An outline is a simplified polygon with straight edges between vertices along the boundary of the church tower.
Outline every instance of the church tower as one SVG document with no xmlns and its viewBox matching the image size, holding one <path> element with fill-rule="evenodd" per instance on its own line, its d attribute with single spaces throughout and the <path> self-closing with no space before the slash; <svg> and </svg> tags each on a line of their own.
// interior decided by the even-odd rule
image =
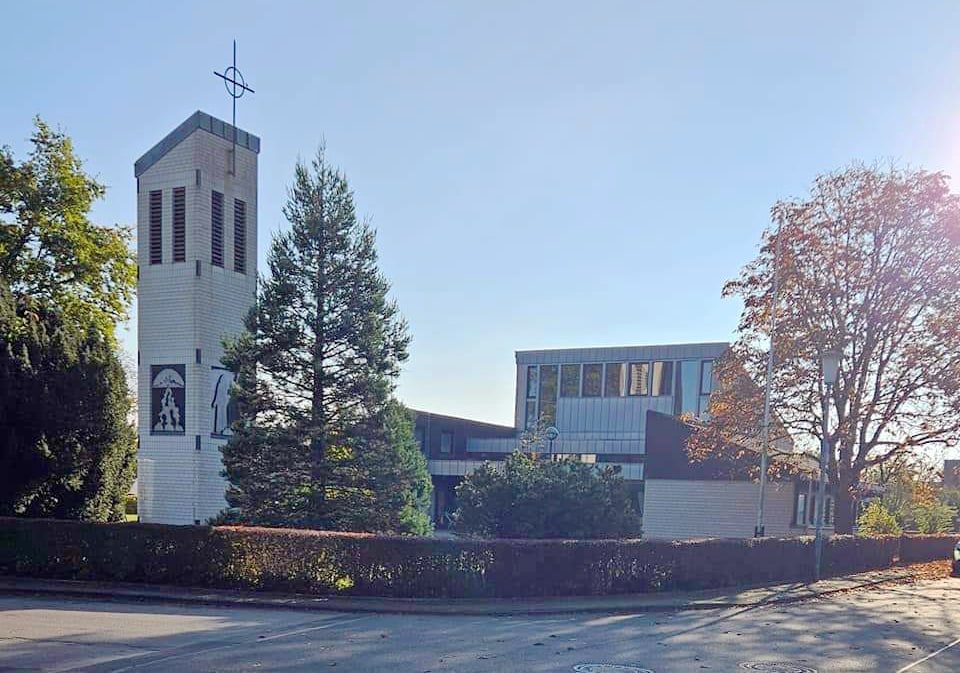
<svg viewBox="0 0 960 673">
<path fill-rule="evenodd" d="M 220 447 L 227 440 L 233 410 L 229 398 L 232 374 L 222 367 L 223 339 L 241 332 L 244 317 L 255 302 L 257 281 L 257 167 L 260 139 L 198 110 L 136 161 L 138 216 L 138 470 L 139 512 L 142 521 L 175 524 L 203 523 L 226 507 Z"/>
</svg>

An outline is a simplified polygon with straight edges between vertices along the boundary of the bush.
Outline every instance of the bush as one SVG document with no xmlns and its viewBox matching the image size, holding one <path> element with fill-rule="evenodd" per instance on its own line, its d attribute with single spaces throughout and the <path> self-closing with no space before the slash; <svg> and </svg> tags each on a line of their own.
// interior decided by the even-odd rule
<svg viewBox="0 0 960 673">
<path fill-rule="evenodd" d="M 900 562 L 906 564 L 951 559 L 953 558 L 953 549 L 958 540 L 958 535 L 903 535 L 900 542 Z"/>
<path fill-rule="evenodd" d="M 871 501 L 857 520 L 858 532 L 862 535 L 870 536 L 885 535 L 901 535 L 902 529 L 895 516 L 878 500 Z"/>
<path fill-rule="evenodd" d="M 503 538 L 551 538 L 584 539 L 637 537 L 640 533 L 640 519 L 632 504 L 630 493 L 623 480 L 611 469 L 569 460 L 558 461 L 542 460 L 518 451 L 508 457 L 500 467 L 487 463 L 466 477 L 457 488 L 458 510 L 453 517 L 456 531 L 468 535 Z"/>
<path fill-rule="evenodd" d="M 942 533 L 952 530 L 955 511 L 945 503 L 934 500 L 917 504 L 913 508 L 913 516 L 918 532 L 928 534 Z"/>
<path fill-rule="evenodd" d="M 503 597 L 601 595 L 695 589 L 810 580 L 813 567 L 813 537 L 710 540 L 675 542 L 638 540 L 469 540 L 378 536 L 370 534 L 236 527 L 170 526 L 154 524 L 98 524 L 67 521 L 0 518 L 0 574 L 79 580 L 139 582 L 190 586 L 285 591 L 327 595 L 403 597 Z M 824 549 L 825 576 L 889 567 L 895 561 L 900 537 L 873 537 L 833 536 Z M 943 537 L 903 538 L 910 548 L 904 555 L 916 561 L 937 556 L 948 547 Z"/>
</svg>

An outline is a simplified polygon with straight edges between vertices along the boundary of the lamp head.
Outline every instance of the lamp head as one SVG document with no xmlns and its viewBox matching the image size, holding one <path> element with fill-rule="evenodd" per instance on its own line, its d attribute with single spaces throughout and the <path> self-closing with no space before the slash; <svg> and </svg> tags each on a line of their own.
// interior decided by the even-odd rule
<svg viewBox="0 0 960 673">
<path fill-rule="evenodd" d="M 826 386 L 832 386 L 837 382 L 839 366 L 842 355 L 837 349 L 830 349 L 821 353 L 821 358 L 823 381 Z"/>
</svg>

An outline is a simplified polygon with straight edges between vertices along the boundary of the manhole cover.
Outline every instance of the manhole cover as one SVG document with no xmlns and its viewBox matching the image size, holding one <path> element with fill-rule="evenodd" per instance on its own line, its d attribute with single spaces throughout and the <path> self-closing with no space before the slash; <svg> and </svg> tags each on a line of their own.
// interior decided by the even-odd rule
<svg viewBox="0 0 960 673">
<path fill-rule="evenodd" d="M 746 662 L 739 665 L 740 668 L 752 671 L 757 671 L 765 673 L 818 673 L 816 669 L 798 664 L 786 662 Z"/>
<path fill-rule="evenodd" d="M 610 664 L 579 664 L 572 667 L 576 673 L 653 673 L 651 670 L 633 666 Z"/>
</svg>

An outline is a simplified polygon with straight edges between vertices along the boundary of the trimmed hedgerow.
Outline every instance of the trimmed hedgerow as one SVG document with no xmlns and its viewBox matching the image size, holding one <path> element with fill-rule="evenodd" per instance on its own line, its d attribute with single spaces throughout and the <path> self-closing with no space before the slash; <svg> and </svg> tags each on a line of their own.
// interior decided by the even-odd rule
<svg viewBox="0 0 960 673">
<path fill-rule="evenodd" d="M 681 541 L 629 540 L 476 540 L 378 536 L 367 534 L 243 527 L 170 526 L 155 524 L 102 524 L 67 521 L 0 518 L 0 574 L 51 578 L 131 582 L 365 596 L 404 597 L 506 597 L 600 595 L 693 589 L 808 580 L 812 574 L 813 538 Z M 835 535 L 825 547 L 824 566 L 827 576 L 892 566 L 899 549 L 900 537 L 862 538 Z"/>
<path fill-rule="evenodd" d="M 953 550 L 959 538 L 956 534 L 908 534 L 902 536 L 900 543 L 900 559 L 902 563 L 914 563 L 948 559 L 953 559 Z"/>
</svg>

